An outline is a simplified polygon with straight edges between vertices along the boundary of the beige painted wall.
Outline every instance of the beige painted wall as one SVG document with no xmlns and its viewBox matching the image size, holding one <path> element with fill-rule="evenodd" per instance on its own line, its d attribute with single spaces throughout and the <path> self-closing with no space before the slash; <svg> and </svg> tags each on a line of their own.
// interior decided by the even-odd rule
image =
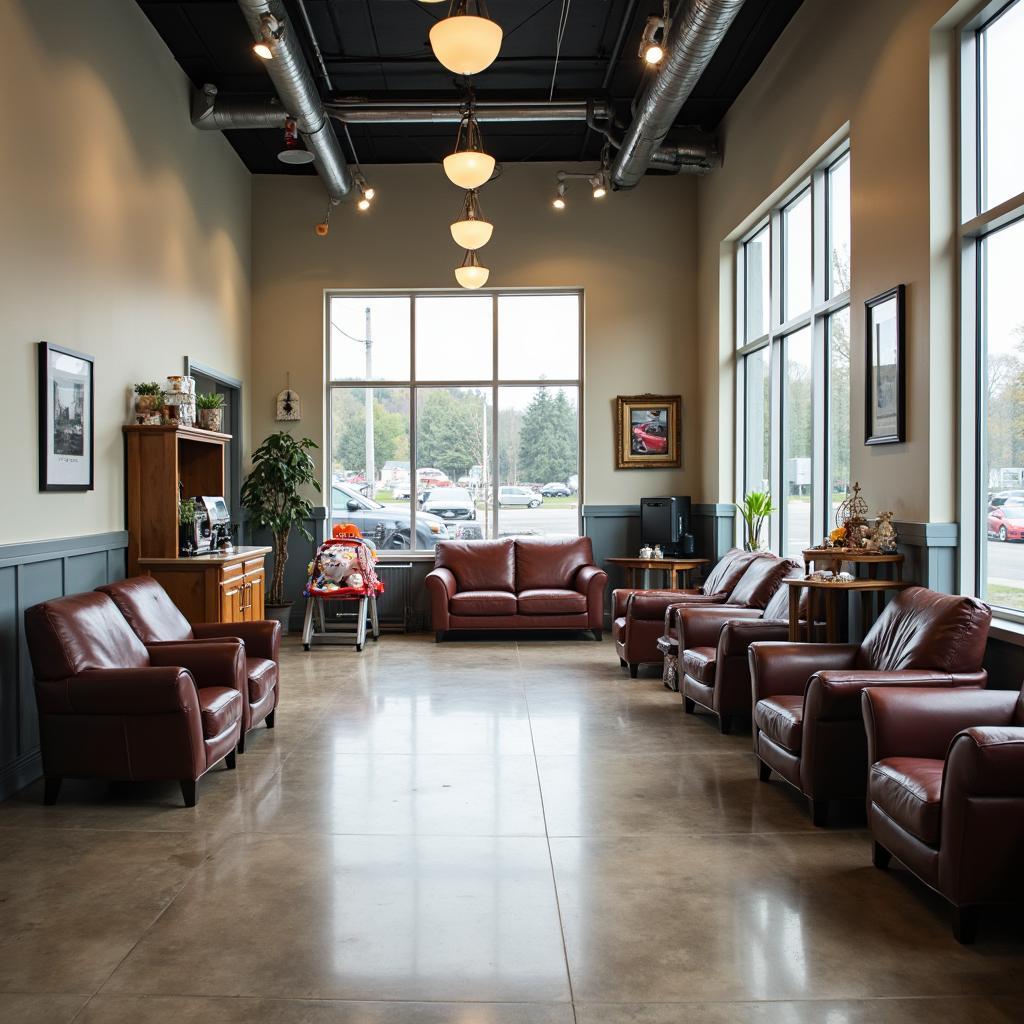
<svg viewBox="0 0 1024 1024">
<path fill-rule="evenodd" d="M 900 520 L 954 519 L 955 476 L 951 458 L 955 439 L 955 414 L 950 405 L 956 363 L 951 318 L 943 316 L 933 332 L 930 325 L 929 142 L 929 53 L 931 29 L 950 6 L 950 0 L 870 0 L 841 4 L 831 0 L 807 0 L 731 110 L 724 125 L 725 168 L 699 182 L 699 297 L 704 435 L 702 489 L 706 498 L 731 499 L 734 487 L 734 385 L 732 351 L 731 245 L 723 246 L 773 194 L 784 187 L 819 148 L 848 125 L 851 144 L 852 202 L 852 470 L 874 508 L 892 508 Z M 863 300 L 900 282 L 907 284 L 908 376 L 908 443 L 867 449 L 863 444 Z"/>
<path fill-rule="evenodd" d="M 0 154 L 0 192 L 3 209 L 0 249 L 0 338 L 5 380 L 0 415 L 6 499 L 0 507 L 0 543 L 96 533 L 124 528 L 121 424 L 125 422 L 127 385 L 181 372 L 184 355 L 245 379 L 249 370 L 250 175 L 220 134 L 195 132 L 188 120 L 188 81 L 137 5 L 119 0 L 11 0 L 5 4 L 0 49 L 0 89 L 11 109 Z M 84 493 L 39 493 L 37 484 L 36 347 L 43 339 L 94 355 L 96 376 L 95 491 Z"/>
<path fill-rule="evenodd" d="M 594 202 L 584 181 L 570 187 L 569 208 L 560 215 L 551 208 L 557 165 L 512 165 L 483 195 L 484 212 L 495 224 L 494 238 L 485 250 L 493 287 L 583 287 L 586 306 L 584 429 L 584 500 L 589 503 L 631 504 L 647 493 L 698 493 L 700 477 L 695 354 L 695 182 L 686 178 L 650 178 L 637 191 Z M 448 288 L 454 286 L 452 270 L 462 256 L 449 237 L 448 224 L 458 216 L 462 198 L 437 165 L 365 168 L 379 195 L 371 214 L 363 215 L 348 206 L 334 210 L 329 238 L 316 238 L 313 228 L 326 209 L 323 189 L 313 177 L 258 176 L 253 179 L 253 442 L 275 429 L 273 402 L 288 372 L 303 401 L 303 419 L 294 432 L 323 439 L 323 290 L 327 288 Z M 615 471 L 612 424 L 614 395 L 642 393 L 683 393 L 685 468 L 681 471 Z"/>
</svg>

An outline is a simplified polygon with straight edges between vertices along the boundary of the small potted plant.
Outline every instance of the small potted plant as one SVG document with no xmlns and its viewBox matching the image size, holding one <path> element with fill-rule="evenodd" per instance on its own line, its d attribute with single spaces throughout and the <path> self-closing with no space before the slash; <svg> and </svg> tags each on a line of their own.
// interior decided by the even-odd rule
<svg viewBox="0 0 1024 1024">
<path fill-rule="evenodd" d="M 276 618 L 287 632 L 291 603 L 284 596 L 284 573 L 288 555 L 289 536 L 294 527 L 311 543 L 314 537 L 303 523 L 312 517 L 312 505 L 299 491 L 306 485 L 320 491 L 310 450 L 319 446 L 309 438 L 296 438 L 282 430 L 266 438 L 252 455 L 253 468 L 241 487 L 241 504 L 250 511 L 255 527 L 269 530 L 272 536 L 274 555 L 274 564 L 265 610 L 268 618 Z"/>
<path fill-rule="evenodd" d="M 743 503 L 736 506 L 745 524 L 746 535 L 745 550 L 750 551 L 759 551 L 762 545 L 761 534 L 766 519 L 777 511 L 772 502 L 770 492 L 751 492 L 744 497 Z"/>
<path fill-rule="evenodd" d="M 216 432 L 221 432 L 223 424 L 224 395 L 214 392 L 199 394 L 196 398 L 196 403 L 198 410 L 198 425 L 203 429 Z"/>
<path fill-rule="evenodd" d="M 162 404 L 162 388 L 157 381 L 139 383 L 134 385 L 136 422 L 140 424 L 146 424 L 160 421 L 160 416 Z"/>
<path fill-rule="evenodd" d="M 194 554 L 196 550 L 196 537 L 195 533 L 196 513 L 196 504 L 193 498 L 182 498 L 179 502 L 179 549 L 182 556 L 188 557 Z"/>
</svg>

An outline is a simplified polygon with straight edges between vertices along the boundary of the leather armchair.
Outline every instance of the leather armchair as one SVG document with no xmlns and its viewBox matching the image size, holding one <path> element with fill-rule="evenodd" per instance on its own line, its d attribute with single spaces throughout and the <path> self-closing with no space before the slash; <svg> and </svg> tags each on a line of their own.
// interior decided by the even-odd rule
<svg viewBox="0 0 1024 1024">
<path fill-rule="evenodd" d="M 222 759 L 233 770 L 241 726 L 245 677 L 244 649 L 240 642 L 163 644 L 148 649 L 132 631 L 108 595 L 94 592 L 63 597 L 25 610 L 26 636 L 34 672 L 45 783 L 44 803 L 54 804 L 64 777 L 127 780 L 178 780 L 187 806 L 196 805 L 198 780 Z"/>
<path fill-rule="evenodd" d="M 884 871 L 893 856 L 954 907 L 953 933 L 962 944 L 974 941 L 979 909 L 986 905 L 1020 901 L 1024 895 L 1019 868 L 1024 854 L 1024 692 L 985 690 L 937 690 L 888 687 L 865 689 L 861 696 L 869 759 L 868 814 L 874 844 L 873 863 Z"/>
<path fill-rule="evenodd" d="M 825 825 L 830 801 L 862 802 L 865 796 L 867 744 L 860 709 L 860 693 L 866 686 L 985 687 L 988 675 L 981 667 L 992 614 L 988 606 L 974 598 L 946 595 L 918 587 L 903 590 L 883 611 L 861 644 L 817 644 L 755 641 L 749 649 L 752 688 L 754 749 L 759 761 L 759 777 L 767 782 L 773 770 L 808 798 L 814 824 Z"/>
<path fill-rule="evenodd" d="M 150 576 L 138 576 L 97 588 L 110 597 L 137 637 L 149 647 L 168 642 L 178 644 L 183 642 L 237 640 L 244 644 L 246 685 L 241 688 L 244 696 L 241 733 L 238 745 L 238 753 L 244 753 L 246 734 L 265 720 L 268 729 L 273 729 L 280 692 L 279 654 L 281 625 L 278 621 L 264 620 L 236 623 L 207 623 L 190 625 L 161 585 Z"/>
</svg>

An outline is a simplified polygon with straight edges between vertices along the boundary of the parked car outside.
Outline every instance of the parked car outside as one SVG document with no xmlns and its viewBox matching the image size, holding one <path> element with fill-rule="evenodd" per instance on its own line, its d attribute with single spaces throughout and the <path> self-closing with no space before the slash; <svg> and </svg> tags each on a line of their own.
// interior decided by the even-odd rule
<svg viewBox="0 0 1024 1024">
<path fill-rule="evenodd" d="M 421 506 L 424 512 L 434 514 L 446 520 L 475 520 L 477 513 L 475 503 L 467 490 L 457 487 L 434 488 L 427 496 Z"/>
<path fill-rule="evenodd" d="M 1024 500 L 1024 490 L 1016 489 L 1018 490 L 1006 490 L 989 495 L 989 508 L 1001 506 L 1012 500 Z"/>
<path fill-rule="evenodd" d="M 508 485 L 499 487 L 498 496 L 499 507 L 522 507 L 535 508 L 540 506 L 543 501 L 542 496 L 524 486 L 517 486 Z"/>
<path fill-rule="evenodd" d="M 639 453 L 662 454 L 667 452 L 668 443 L 665 435 L 659 432 L 662 428 L 656 423 L 646 423 L 637 425 L 632 428 L 633 440 L 632 447 L 633 451 Z"/>
<path fill-rule="evenodd" d="M 988 536 L 1003 541 L 1020 540 L 1024 539 L 1024 502 L 1020 499 L 1009 499 L 1004 504 L 990 508 L 987 518 L 987 524 Z"/>
<path fill-rule="evenodd" d="M 351 485 L 335 480 L 331 489 L 331 527 L 337 523 L 352 523 L 358 527 L 367 539 L 371 540 L 381 549 L 405 550 L 410 548 L 412 515 L 409 508 L 389 506 L 365 496 Z M 443 519 L 429 513 L 422 512 L 417 515 L 415 549 L 433 549 L 439 541 L 448 539 L 449 535 Z"/>
<path fill-rule="evenodd" d="M 544 485 L 541 489 L 541 493 L 543 497 L 567 497 L 571 496 L 572 492 L 566 484 L 555 482 L 551 482 Z"/>
</svg>

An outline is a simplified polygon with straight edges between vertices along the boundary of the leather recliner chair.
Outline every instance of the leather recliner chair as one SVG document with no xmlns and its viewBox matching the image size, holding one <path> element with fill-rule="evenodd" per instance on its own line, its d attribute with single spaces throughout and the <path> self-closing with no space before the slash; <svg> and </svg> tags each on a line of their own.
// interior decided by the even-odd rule
<svg viewBox="0 0 1024 1024">
<path fill-rule="evenodd" d="M 868 688 L 862 692 L 862 708 L 868 743 L 869 775 L 868 814 L 874 842 L 873 862 L 884 870 L 893 856 L 954 907 L 953 931 L 959 942 L 970 943 L 974 939 L 980 906 L 1021 901 L 1024 896 L 1020 867 L 1024 854 L 1024 692 L 989 690 L 932 690 L 900 687 Z"/>
<path fill-rule="evenodd" d="M 813 823 L 825 825 L 830 801 L 862 802 L 865 798 L 867 745 L 861 713 L 860 694 L 865 687 L 888 685 L 926 687 L 985 687 L 988 677 L 982 666 L 992 609 L 974 598 L 942 594 L 915 586 L 900 592 L 886 607 L 860 644 L 832 644 L 756 642 L 749 647 L 753 708 L 753 738 L 762 782 L 774 771 L 808 798 Z"/>
<path fill-rule="evenodd" d="M 280 691 L 279 674 L 280 623 L 274 620 L 263 620 L 235 623 L 206 623 L 190 625 L 161 585 L 150 576 L 138 576 L 97 588 L 111 598 L 137 637 L 148 646 L 169 642 L 177 644 L 198 641 L 241 640 L 244 646 L 247 686 L 243 691 L 242 729 L 238 745 L 238 753 L 244 753 L 246 734 L 264 720 L 268 729 L 273 729 Z"/>
<path fill-rule="evenodd" d="M 198 780 L 222 759 L 233 770 L 241 726 L 245 673 L 242 643 L 143 645 L 107 595 L 94 592 L 63 597 L 30 607 L 25 613 L 26 636 L 34 672 L 45 784 L 44 803 L 55 804 L 63 778 L 98 778 L 116 780 L 179 780 L 186 807 L 196 804 Z"/>
<path fill-rule="evenodd" d="M 658 640 L 665 632 L 665 617 L 668 609 L 682 604 L 693 605 L 724 604 L 730 600 L 737 585 L 753 562 L 761 558 L 775 558 L 768 552 L 748 552 L 731 548 L 713 568 L 700 588 L 639 591 L 619 588 L 613 591 L 613 637 L 621 665 L 628 668 L 632 678 L 636 678 L 640 664 L 661 664 L 663 656 L 658 647 Z"/>
</svg>

